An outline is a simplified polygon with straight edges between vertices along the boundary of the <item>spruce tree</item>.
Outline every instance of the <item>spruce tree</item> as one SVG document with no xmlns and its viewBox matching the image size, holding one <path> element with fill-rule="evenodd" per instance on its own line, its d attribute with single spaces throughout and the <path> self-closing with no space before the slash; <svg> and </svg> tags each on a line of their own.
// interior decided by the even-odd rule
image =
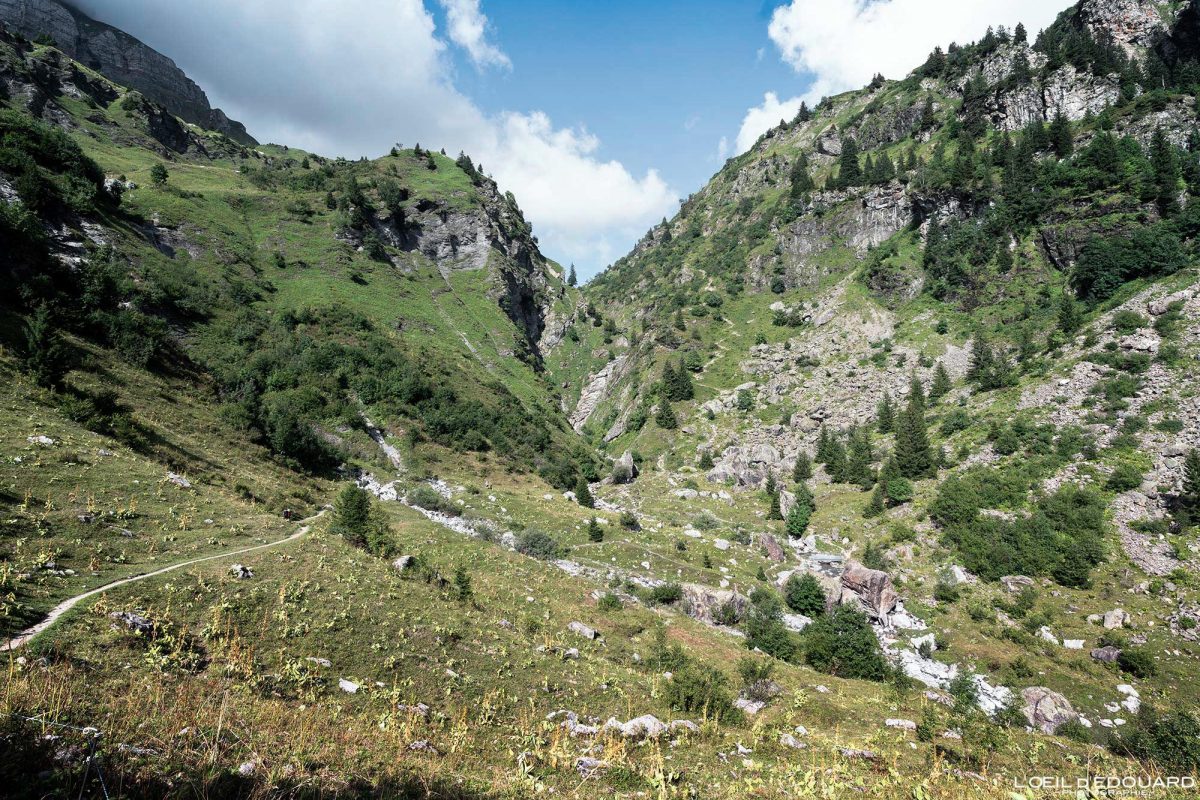
<svg viewBox="0 0 1200 800">
<path fill-rule="evenodd" d="M 838 184 L 842 187 L 853 187 L 862 184 L 862 170 L 859 158 L 859 147 L 854 137 L 843 137 L 841 143 L 842 150 L 839 161 Z"/>
<path fill-rule="evenodd" d="M 933 451 L 929 443 L 923 404 L 919 402 L 913 402 L 914 398 L 910 398 L 910 402 L 898 418 L 894 456 L 897 468 L 901 476 L 913 479 L 927 478 L 933 475 L 935 462 Z"/>
<path fill-rule="evenodd" d="M 881 434 L 885 434 L 894 432 L 896 419 L 895 415 L 895 411 L 889 394 L 885 393 L 881 398 L 877 406 L 877 429 Z"/>
<path fill-rule="evenodd" d="M 952 383 L 947 371 L 943 362 L 939 361 L 936 365 L 933 378 L 929 392 L 929 397 L 934 400 L 939 399 L 949 393 L 952 388 Z"/>
<path fill-rule="evenodd" d="M 882 482 L 876 483 L 869 502 L 862 515 L 866 518 L 872 518 L 877 517 L 883 514 L 885 509 L 884 498 L 884 486 Z"/>
<path fill-rule="evenodd" d="M 590 490 L 586 477 L 580 475 L 576 483 L 575 490 L 576 499 L 579 505 L 588 508 L 595 508 L 595 502 Z"/>
<path fill-rule="evenodd" d="M 1178 194 L 1178 184 L 1180 171 L 1174 148 L 1160 127 L 1155 129 L 1151 144 L 1150 160 L 1154 171 L 1155 181 L 1157 187 L 1156 200 L 1160 215 L 1165 218 L 1173 216 L 1179 211 Z"/>
<path fill-rule="evenodd" d="M 57 387 L 70 369 L 70 361 L 66 347 L 47 307 L 43 304 L 34 313 L 25 324 L 25 352 L 22 360 L 24 368 L 38 385 L 48 389 Z"/>
<path fill-rule="evenodd" d="M 1069 290 L 1064 289 L 1060 299 L 1057 320 L 1058 328 L 1065 334 L 1070 336 L 1076 333 L 1082 325 L 1082 315 L 1077 302 Z"/>
<path fill-rule="evenodd" d="M 1185 464 L 1183 490 L 1185 496 L 1189 499 L 1189 503 L 1194 506 L 1200 506 L 1200 450 L 1191 449 L 1185 459 Z"/>
<path fill-rule="evenodd" d="M 927 400 L 923 384 L 920 380 L 915 371 L 911 375 L 910 380 L 909 403 L 910 408 L 917 408 L 922 414 L 927 408 Z"/>
<path fill-rule="evenodd" d="M 851 432 L 849 439 L 850 444 L 846 472 L 847 482 L 855 484 L 866 490 L 874 483 L 875 477 L 871 465 L 873 461 L 873 454 L 867 429 L 856 429 Z"/>
<path fill-rule="evenodd" d="M 714 462 L 709 450 L 705 449 L 701 453 L 698 464 L 698 468 L 705 471 L 710 470 L 714 467 Z"/>
<path fill-rule="evenodd" d="M 567 284 L 574 288 L 577 284 L 577 275 L 575 265 L 572 263 L 570 266 Z"/>
<path fill-rule="evenodd" d="M 672 430 L 678 427 L 678 420 L 669 402 L 666 398 L 662 398 L 659 403 L 657 412 L 655 416 L 655 421 L 658 426 L 665 430 Z"/>
<path fill-rule="evenodd" d="M 602 528 L 595 517 L 589 518 L 588 527 L 588 535 L 589 541 L 596 543 L 602 542 L 604 537 L 604 533 Z"/>
<path fill-rule="evenodd" d="M 769 509 L 767 516 L 767 520 L 782 520 L 783 517 L 781 509 L 780 496 L 778 492 L 774 492 L 769 495 L 770 498 Z"/>
<path fill-rule="evenodd" d="M 819 433 L 816 448 L 816 453 L 815 457 L 817 462 L 823 464 L 827 464 L 829 460 L 831 442 L 832 438 L 825 426 L 822 426 Z"/>
<path fill-rule="evenodd" d="M 795 487 L 794 494 L 795 500 L 789 511 L 784 528 L 790 538 L 802 538 L 806 533 L 812 514 L 815 509 L 815 500 L 806 483 L 800 483 Z"/>
<path fill-rule="evenodd" d="M 828 459 L 825 463 L 826 471 L 835 483 L 847 483 L 847 456 L 845 447 L 839 438 L 831 437 L 828 449 L 829 453 Z"/>
<path fill-rule="evenodd" d="M 805 194 L 812 192 L 815 187 L 809 171 L 809 163 L 806 154 L 801 152 L 792 168 L 790 176 L 790 195 L 793 201 L 800 201 Z"/>
<path fill-rule="evenodd" d="M 1025 44 L 1027 41 L 1027 32 L 1025 27 L 1022 23 L 1018 22 L 1013 33 L 1013 41 L 1018 44 Z"/>
<path fill-rule="evenodd" d="M 774 473 L 768 472 L 766 478 L 764 489 L 767 495 L 778 495 L 778 486 Z"/>
<path fill-rule="evenodd" d="M 1060 108 L 1049 126 L 1050 147 L 1060 159 L 1067 159 L 1071 157 L 1074 145 L 1071 124 Z"/>
<path fill-rule="evenodd" d="M 812 477 L 812 469 L 811 460 L 807 452 L 801 451 L 796 458 L 792 473 L 792 478 L 795 483 L 800 483 L 809 479 Z"/>
</svg>

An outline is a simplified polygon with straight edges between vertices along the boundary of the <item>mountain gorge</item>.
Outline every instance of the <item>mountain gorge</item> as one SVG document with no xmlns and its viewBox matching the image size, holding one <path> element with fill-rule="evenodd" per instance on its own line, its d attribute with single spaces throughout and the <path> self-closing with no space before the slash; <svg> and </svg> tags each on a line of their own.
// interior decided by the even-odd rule
<svg viewBox="0 0 1200 800">
<path fill-rule="evenodd" d="M 417 146 L 354 162 L 253 140 L 163 55 L 59 2 L 0 2 L 0 266 L 10 290 L 0 306 L 4 459 L 0 460 L 0 617 L 10 652 L 0 728 L 0 777 L 22 797 L 101 795 L 97 774 L 129 796 L 527 797 L 538 794 L 686 797 L 1042 797 L 1027 775 L 1137 776 L 1148 796 L 1187 797 L 1200 764 L 1198 649 L 1200 257 L 1200 11 L 1194 1 L 1082 0 L 1042 32 L 981 27 L 981 40 L 937 49 L 908 76 L 825 99 L 771 129 L 586 287 L 544 254 L 518 202 L 469 158 Z"/>
</svg>

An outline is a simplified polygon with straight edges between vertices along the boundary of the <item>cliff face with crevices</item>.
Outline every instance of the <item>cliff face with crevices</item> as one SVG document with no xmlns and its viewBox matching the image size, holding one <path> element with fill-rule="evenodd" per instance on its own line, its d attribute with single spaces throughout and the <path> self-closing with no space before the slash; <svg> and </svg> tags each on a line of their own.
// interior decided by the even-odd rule
<svg viewBox="0 0 1200 800">
<path fill-rule="evenodd" d="M 124 32 L 90 18 L 74 7 L 57 0 L 0 0 L 0 25 L 31 39 L 41 36 L 49 36 L 58 48 L 73 59 L 102 74 L 115 82 L 134 89 L 186 121 L 206 129 L 219 132 L 244 145 L 251 146 L 258 144 L 241 123 L 230 119 L 221 110 L 212 108 L 204 91 L 169 58 Z"/>
</svg>

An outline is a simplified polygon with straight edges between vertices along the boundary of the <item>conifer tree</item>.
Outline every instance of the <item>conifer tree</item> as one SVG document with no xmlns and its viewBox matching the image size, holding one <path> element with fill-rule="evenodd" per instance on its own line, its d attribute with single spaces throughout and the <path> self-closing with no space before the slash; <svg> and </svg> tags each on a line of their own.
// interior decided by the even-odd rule
<svg viewBox="0 0 1200 800">
<path fill-rule="evenodd" d="M 823 425 L 820 430 L 816 446 L 816 453 L 815 457 L 817 462 L 823 464 L 827 464 L 829 460 L 832 438 L 827 428 Z"/>
<path fill-rule="evenodd" d="M 1082 314 L 1074 297 L 1070 291 L 1064 289 L 1060 301 L 1057 318 L 1058 328 L 1065 334 L 1069 336 L 1075 334 L 1082 325 Z"/>
<path fill-rule="evenodd" d="M 870 488 L 875 481 L 875 476 L 871 466 L 873 459 L 873 454 L 867 429 L 856 429 L 851 432 L 849 439 L 850 447 L 847 461 L 846 476 L 848 482 L 858 485 L 864 490 Z"/>
<path fill-rule="evenodd" d="M 1061 109 L 1055 115 L 1049 129 L 1050 147 L 1060 159 L 1066 159 L 1071 157 L 1074 145 L 1071 124 Z"/>
<path fill-rule="evenodd" d="M 567 282 L 569 286 L 574 287 L 576 286 L 578 281 L 577 276 L 575 265 L 572 263 L 569 270 L 568 280 Z"/>
<path fill-rule="evenodd" d="M 773 473 L 769 472 L 767 474 L 764 488 L 767 495 L 778 495 L 778 485 Z"/>
<path fill-rule="evenodd" d="M 576 500 L 582 507 L 595 508 L 595 502 L 590 490 L 586 477 L 580 475 L 576 483 L 575 490 Z"/>
<path fill-rule="evenodd" d="M 909 403 L 899 417 L 897 421 L 896 442 L 894 456 L 897 470 L 902 477 L 917 479 L 933 476 L 935 463 L 933 451 L 929 443 L 923 403 L 921 399 L 910 397 Z"/>
<path fill-rule="evenodd" d="M 705 471 L 710 470 L 715 466 L 709 449 L 702 450 L 698 464 L 698 468 Z"/>
<path fill-rule="evenodd" d="M 923 384 L 914 370 L 910 378 L 909 407 L 918 409 L 922 414 L 927 408 L 927 400 Z"/>
<path fill-rule="evenodd" d="M 862 170 L 859 159 L 859 149 L 855 138 L 846 136 L 842 138 L 841 143 L 842 150 L 839 160 L 838 184 L 842 187 L 853 187 L 862 184 Z"/>
<path fill-rule="evenodd" d="M 934 375 L 929 392 L 929 397 L 934 400 L 939 399 L 949 393 L 952 388 L 952 383 L 947 371 L 943 362 L 939 361 L 935 367 Z"/>
<path fill-rule="evenodd" d="M 666 398 L 662 398 L 659 402 L 657 411 L 655 417 L 655 421 L 658 426 L 665 430 L 672 430 L 678 427 L 678 420 L 669 402 Z"/>
<path fill-rule="evenodd" d="M 877 428 L 881 434 L 893 433 L 895 426 L 895 411 L 889 394 L 885 393 L 881 398 L 877 406 Z"/>
<path fill-rule="evenodd" d="M 604 537 L 604 533 L 602 528 L 595 517 L 591 517 L 588 523 L 588 535 L 589 541 L 596 543 L 602 542 Z"/>
<path fill-rule="evenodd" d="M 799 200 L 807 193 L 813 191 L 814 185 L 809 169 L 809 162 L 806 154 L 801 152 L 792 168 L 790 176 L 790 194 L 793 201 Z"/>
<path fill-rule="evenodd" d="M 799 483 L 795 488 L 794 492 L 795 500 L 789 511 L 785 525 L 786 532 L 790 538 L 802 538 L 806 533 L 812 514 L 815 509 L 815 500 L 806 483 Z"/>
<path fill-rule="evenodd" d="M 1195 506 L 1200 506 L 1200 450 L 1191 449 L 1185 459 L 1185 464 L 1183 490 L 1190 503 Z"/>
<path fill-rule="evenodd" d="M 847 483 L 847 456 L 845 447 L 839 438 L 831 437 L 828 448 L 829 454 L 825 463 L 826 471 L 834 482 L 841 483 Z"/>
<path fill-rule="evenodd" d="M 778 492 L 770 493 L 770 499 L 769 510 L 767 516 L 767 520 L 782 520 L 783 516 L 781 510 L 781 506 L 780 497 Z"/>
<path fill-rule="evenodd" d="M 866 518 L 872 518 L 880 516 L 885 511 L 884 496 L 884 486 L 882 482 L 876 483 L 869 502 L 862 515 Z"/>
<path fill-rule="evenodd" d="M 797 456 L 793 469 L 792 476 L 794 482 L 801 483 L 812 477 L 812 469 L 811 460 L 807 452 L 801 451 Z"/>
<path fill-rule="evenodd" d="M 1178 184 L 1180 172 L 1174 146 L 1168 141 L 1161 127 L 1155 129 L 1152 139 L 1150 156 L 1157 188 L 1156 201 L 1160 215 L 1165 218 L 1173 216 L 1179 211 L 1178 192 Z"/>
<path fill-rule="evenodd" d="M 22 360 L 24 368 L 38 385 L 47 388 L 57 387 L 70 369 L 70 361 L 66 347 L 46 305 L 40 305 L 25 325 L 25 352 Z"/>
</svg>

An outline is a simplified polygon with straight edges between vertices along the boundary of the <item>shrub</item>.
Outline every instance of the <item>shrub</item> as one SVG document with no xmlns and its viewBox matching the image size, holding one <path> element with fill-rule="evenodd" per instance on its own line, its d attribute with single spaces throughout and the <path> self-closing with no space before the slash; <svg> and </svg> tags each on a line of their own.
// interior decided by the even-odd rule
<svg viewBox="0 0 1200 800">
<path fill-rule="evenodd" d="M 1069 720 L 1059 725 L 1055 732 L 1057 735 L 1082 744 L 1090 744 L 1092 741 L 1092 735 L 1089 729 L 1077 720 Z"/>
<path fill-rule="evenodd" d="M 728 686 L 729 681 L 724 673 L 714 667 L 697 663 L 688 657 L 684 663 L 672 671 L 672 678 L 664 686 L 664 699 L 671 708 L 684 712 L 700 713 L 709 719 L 728 720 L 740 717 L 740 713 L 733 704 L 733 698 Z"/>
<path fill-rule="evenodd" d="M 826 596 L 823 588 L 818 580 L 811 574 L 800 575 L 793 573 L 785 583 L 784 592 L 785 602 L 789 609 L 797 613 L 813 618 L 818 617 L 826 611 Z"/>
<path fill-rule="evenodd" d="M 859 678 L 881 681 L 886 677 L 888 671 L 877 638 L 869 625 L 865 614 L 849 605 L 840 605 L 830 613 L 821 616 L 808 627 L 804 634 L 805 657 L 808 664 L 817 670 L 840 677 Z"/>
<path fill-rule="evenodd" d="M 1115 732 L 1111 745 L 1115 751 L 1139 760 L 1152 760 L 1164 768 L 1184 773 L 1193 773 L 1200 769 L 1200 720 L 1187 711 L 1179 709 L 1160 716 L 1149 705 L 1143 705 L 1129 732 Z"/>
<path fill-rule="evenodd" d="M 797 653 L 798 647 L 796 637 L 786 627 L 782 621 L 783 608 L 778 596 L 771 590 L 759 587 L 754 589 L 750 594 L 751 606 L 744 625 L 746 636 L 746 646 L 751 649 L 758 648 L 768 655 L 787 661 L 793 660 Z"/>
<path fill-rule="evenodd" d="M 406 495 L 406 499 L 409 504 L 431 511 L 436 511 L 451 516 L 461 516 L 461 507 L 444 497 L 431 486 L 423 483 L 409 490 Z"/>
<path fill-rule="evenodd" d="M 1143 472 L 1131 463 L 1120 463 L 1113 471 L 1107 479 L 1106 488 L 1116 492 L 1126 492 L 1137 488 L 1142 484 Z"/>
<path fill-rule="evenodd" d="M 1130 334 L 1141 328 L 1149 326 L 1149 320 L 1143 316 L 1134 312 L 1127 310 L 1120 310 L 1113 315 L 1111 322 L 1111 327 L 1117 332 L 1124 335 Z"/>
<path fill-rule="evenodd" d="M 547 533 L 534 529 L 528 529 L 518 536 L 516 547 L 518 552 L 531 557 L 546 560 L 552 560 L 561 557 L 568 549 Z"/>
<path fill-rule="evenodd" d="M 1116 661 L 1120 669 L 1139 678 L 1151 678 L 1157 673 L 1157 666 L 1152 657 L 1146 650 L 1138 648 L 1129 648 L 1122 650 Z"/>
<path fill-rule="evenodd" d="M 635 531 L 640 529 L 640 525 L 637 517 L 631 512 L 626 510 L 621 512 L 619 523 L 622 527 L 628 530 Z"/>
<path fill-rule="evenodd" d="M 665 605 L 677 602 L 682 598 L 682 589 L 678 583 L 668 583 L 651 588 L 645 595 L 645 599 L 648 605 Z"/>
<path fill-rule="evenodd" d="M 621 599 L 614 593 L 608 592 L 601 597 L 598 602 L 598 608 L 603 611 L 615 611 L 620 610 L 623 606 Z"/>
</svg>

